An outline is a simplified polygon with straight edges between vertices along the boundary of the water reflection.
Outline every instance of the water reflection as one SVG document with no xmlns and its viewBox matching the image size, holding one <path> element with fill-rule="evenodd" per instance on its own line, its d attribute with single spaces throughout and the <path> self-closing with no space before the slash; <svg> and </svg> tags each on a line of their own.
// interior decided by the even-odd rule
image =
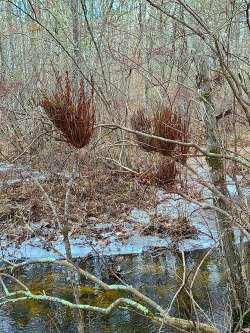
<svg viewBox="0 0 250 333">
<path fill-rule="evenodd" d="M 80 266 L 92 272 L 109 283 L 117 283 L 116 279 L 112 274 L 119 267 L 119 277 L 128 284 L 132 285 L 159 303 L 167 308 L 182 282 L 183 267 L 180 255 L 161 250 L 148 252 L 140 255 L 117 256 L 111 258 L 99 257 L 91 258 L 86 261 L 79 262 Z M 72 313 L 71 309 L 55 304 L 50 304 L 27 301 L 23 303 L 6 306 L 0 310 L 0 331 L 4 333 L 21 333 L 60 332 L 69 333 L 77 332 L 76 313 Z M 219 254 L 214 252 L 203 264 L 197 278 L 193 292 L 193 296 L 199 305 L 217 325 L 223 325 L 224 312 L 227 296 L 223 272 L 220 265 Z M 152 323 L 133 311 L 121 310 L 116 310 L 112 315 L 106 318 L 92 313 L 82 313 L 81 320 L 84 333 L 88 332 L 105 333 L 153 333 L 159 331 L 159 327 L 155 327 Z M 44 291 L 48 294 L 61 297 L 74 301 L 70 279 L 72 275 L 63 268 L 50 265 L 33 265 L 19 273 L 19 278 L 27 284 L 31 290 L 37 293 Z M 104 292 L 95 288 L 90 282 L 81 277 L 77 282 L 79 290 L 79 302 L 105 307 L 119 297 L 124 296 L 119 292 L 113 290 Z M 170 314 L 188 318 L 190 314 L 194 315 L 191 303 L 185 291 L 182 291 Z M 186 267 L 191 279 L 197 264 L 204 255 L 203 250 L 186 253 Z M 175 332 L 169 328 L 164 328 L 160 332 Z M 200 320 L 204 320 L 204 316 L 198 310 Z"/>
</svg>

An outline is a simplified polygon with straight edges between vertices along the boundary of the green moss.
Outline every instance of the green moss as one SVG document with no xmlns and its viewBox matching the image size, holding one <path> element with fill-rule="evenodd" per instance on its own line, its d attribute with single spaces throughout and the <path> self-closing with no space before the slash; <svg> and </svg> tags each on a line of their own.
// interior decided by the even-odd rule
<svg viewBox="0 0 250 333">
<path fill-rule="evenodd" d="M 102 307 L 106 307 L 108 306 L 116 300 L 120 298 L 125 296 L 125 294 L 123 291 L 117 290 L 108 290 L 104 291 L 96 297 L 92 305 L 94 305 Z"/>
<path fill-rule="evenodd" d="M 201 97 L 206 100 L 208 100 L 210 96 L 210 92 L 208 91 L 202 91 L 201 93 Z"/>
<path fill-rule="evenodd" d="M 245 264 L 244 263 L 243 267 L 245 271 L 248 278 L 250 278 L 250 262 L 249 262 Z"/>
<path fill-rule="evenodd" d="M 250 311 L 246 313 L 243 319 L 243 327 L 248 328 L 250 324 Z"/>
<path fill-rule="evenodd" d="M 96 289 L 94 287 L 85 285 L 81 285 L 79 288 L 80 294 L 82 294 L 95 295 L 96 293 Z"/>
<path fill-rule="evenodd" d="M 206 156 L 206 160 L 208 164 L 211 168 L 215 170 L 219 170 L 223 168 L 223 161 L 221 157 L 214 157 Z M 214 147 L 210 149 L 209 153 L 216 154 L 220 154 L 221 152 L 219 147 Z"/>
</svg>

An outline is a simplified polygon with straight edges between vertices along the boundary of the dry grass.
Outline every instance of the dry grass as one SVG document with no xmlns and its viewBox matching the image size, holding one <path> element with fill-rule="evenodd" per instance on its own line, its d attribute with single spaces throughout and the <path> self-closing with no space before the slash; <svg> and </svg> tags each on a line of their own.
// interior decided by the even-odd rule
<svg viewBox="0 0 250 333">
<path fill-rule="evenodd" d="M 145 235 L 156 234 L 161 237 L 169 236 L 176 240 L 192 237 L 195 233 L 188 220 L 168 220 L 158 216 L 152 217 L 152 222 L 147 226 L 129 219 L 130 211 L 136 207 L 152 214 L 158 201 L 156 194 L 157 187 L 143 183 L 138 179 L 129 174 L 124 175 L 101 169 L 95 169 L 85 166 L 83 172 L 84 177 L 80 175 L 73 186 L 70 207 L 69 225 L 70 237 L 78 238 L 84 235 L 105 245 L 110 240 L 106 238 L 105 225 L 111 225 L 111 229 L 107 230 L 115 237 L 125 242 L 131 234 L 131 230 Z M 19 244 L 35 236 L 45 240 L 45 246 L 49 246 L 49 242 L 58 238 L 60 233 L 49 204 L 41 191 L 35 183 L 24 183 L 14 187 L 6 188 L 0 195 L 0 217 L 1 233 L 0 240 L 5 240 Z M 66 187 L 66 181 L 59 178 L 42 184 L 56 210 L 59 219 L 63 219 Z M 104 225 L 104 229 L 97 228 L 98 225 Z"/>
<path fill-rule="evenodd" d="M 153 113 L 152 117 L 148 116 L 141 108 L 131 117 L 131 124 L 134 129 L 145 133 L 171 140 L 184 142 L 188 142 L 189 128 L 189 121 L 185 120 L 169 108 L 161 105 L 157 107 Z M 181 146 L 173 142 L 166 142 L 137 134 L 136 137 L 140 147 L 147 152 L 158 152 L 162 157 L 159 162 L 158 166 L 158 170 L 154 177 L 160 184 L 173 181 L 177 175 L 176 160 L 182 163 L 186 162 L 189 147 Z"/>
<path fill-rule="evenodd" d="M 196 237 L 198 232 L 196 228 L 195 227 L 191 225 L 190 221 L 187 217 L 181 216 L 179 218 L 173 219 L 165 217 L 159 217 L 155 219 L 145 228 L 143 232 L 146 236 L 153 233 L 158 236 L 163 238 L 167 236 L 168 237 L 172 238 L 172 240 L 177 241 L 177 242 L 184 239 L 194 238 Z"/>
<path fill-rule="evenodd" d="M 137 207 L 144 209 L 148 209 L 154 207 L 154 194 L 155 188 L 143 185 L 129 174 L 125 175 L 120 175 L 107 170 L 97 168 L 94 170 L 89 166 L 84 166 L 82 172 L 84 174 L 77 179 L 72 189 L 72 194 L 70 206 L 69 226 L 71 237 L 78 237 L 82 235 L 97 237 L 101 239 L 102 236 L 95 227 L 96 224 L 110 223 L 114 223 L 113 232 L 121 231 L 129 213 L 132 208 Z M 0 227 L 1 234 L 0 239 L 5 239 L 19 243 L 28 238 L 35 236 L 41 236 L 46 239 L 53 240 L 59 236 L 59 231 L 50 206 L 43 194 L 36 184 L 25 182 L 14 187 L 7 188 L 0 193 Z M 63 219 L 64 211 L 64 204 L 67 181 L 58 178 L 44 183 L 42 185 L 54 206 L 58 215 L 59 219 Z M 31 224 L 32 227 L 38 223 L 39 227 L 34 229 L 34 233 L 26 227 Z"/>
<path fill-rule="evenodd" d="M 95 109 L 93 103 L 93 86 L 90 96 L 86 95 L 84 90 L 83 81 L 80 81 L 77 96 L 74 97 L 74 94 L 72 86 L 72 82 L 69 78 L 67 72 L 63 84 L 62 79 L 58 79 L 57 87 L 53 94 L 49 95 L 44 92 L 43 97 L 40 103 L 48 116 L 55 126 L 63 135 L 70 144 L 76 148 L 82 148 L 88 144 L 94 132 L 95 116 Z"/>
<path fill-rule="evenodd" d="M 134 129 L 138 131 L 171 140 L 186 142 L 188 138 L 189 122 L 185 120 L 176 113 L 172 111 L 168 108 L 163 106 L 158 106 L 152 117 L 148 116 L 142 109 L 138 110 L 131 118 L 131 124 Z M 147 151 L 155 151 L 165 156 L 174 157 L 178 156 L 185 161 L 188 151 L 188 147 L 180 146 L 172 142 L 166 142 L 152 138 L 144 137 L 138 134 L 136 137 L 140 146 Z"/>
<path fill-rule="evenodd" d="M 160 185 L 165 183 L 174 181 L 177 174 L 177 169 L 176 165 L 175 160 L 172 159 L 164 156 L 160 160 L 157 173 L 157 180 Z"/>
</svg>

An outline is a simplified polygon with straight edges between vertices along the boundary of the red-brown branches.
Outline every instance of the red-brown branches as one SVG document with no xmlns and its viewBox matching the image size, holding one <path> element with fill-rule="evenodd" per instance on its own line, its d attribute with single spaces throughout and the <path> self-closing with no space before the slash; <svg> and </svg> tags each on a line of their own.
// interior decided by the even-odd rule
<svg viewBox="0 0 250 333">
<path fill-rule="evenodd" d="M 153 125 L 151 119 L 147 116 L 145 115 L 144 110 L 138 110 L 131 118 L 131 122 L 132 128 L 140 132 L 150 134 L 154 134 L 154 130 Z M 154 141 L 152 138 L 144 137 L 143 135 L 137 134 L 136 133 L 136 137 L 140 146 L 146 151 L 151 152 L 149 151 L 154 151 L 157 149 L 154 145 Z"/>
<path fill-rule="evenodd" d="M 156 136 L 167 139 L 172 141 L 168 142 L 157 139 L 154 137 L 145 137 L 139 134 L 136 135 L 139 145 L 147 152 L 154 151 L 162 155 L 158 165 L 158 171 L 155 175 L 155 180 L 161 183 L 166 182 L 173 181 L 177 175 L 176 160 L 180 161 L 182 163 L 186 162 L 189 147 L 180 145 L 176 142 L 173 141 L 186 142 L 188 141 L 189 121 L 185 119 L 167 107 L 162 106 L 158 106 L 157 111 L 153 112 L 152 116 L 147 116 L 143 110 L 139 110 L 131 117 L 131 124 L 134 129 L 140 132 L 143 132 L 153 136 Z"/>
<path fill-rule="evenodd" d="M 50 95 L 43 93 L 43 97 L 40 103 L 48 116 L 55 126 L 63 135 L 66 139 L 68 143 L 77 148 L 82 148 L 88 144 L 94 132 L 95 116 L 95 109 L 93 103 L 93 86 L 90 96 L 86 95 L 84 90 L 83 81 L 80 81 L 77 96 L 73 94 L 72 82 L 69 78 L 67 72 L 63 83 L 61 77 L 57 82 L 56 90 Z"/>
<path fill-rule="evenodd" d="M 176 164 L 175 160 L 168 157 L 162 156 L 159 162 L 157 173 L 156 175 L 157 181 L 160 184 L 162 184 L 166 182 L 172 182 L 175 178 L 177 174 L 177 171 Z"/>
<path fill-rule="evenodd" d="M 171 140 L 186 142 L 188 138 L 189 122 L 172 111 L 166 107 L 160 106 L 157 111 L 153 113 L 152 117 L 147 116 L 143 110 L 139 110 L 132 116 L 131 121 L 132 126 L 135 130 L 156 136 Z M 185 162 L 189 147 L 179 145 L 173 142 L 167 142 L 152 138 L 145 137 L 139 134 L 136 137 L 140 146 L 147 151 L 156 151 L 164 156 L 175 157 L 179 159 L 183 162 Z"/>
</svg>

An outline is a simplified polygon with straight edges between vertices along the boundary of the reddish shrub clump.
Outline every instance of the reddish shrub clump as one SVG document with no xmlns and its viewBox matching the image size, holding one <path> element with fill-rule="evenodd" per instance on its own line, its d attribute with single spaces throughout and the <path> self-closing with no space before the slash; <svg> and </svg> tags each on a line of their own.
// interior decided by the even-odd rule
<svg viewBox="0 0 250 333">
<path fill-rule="evenodd" d="M 159 184 L 165 183 L 166 181 L 168 182 L 172 182 L 175 178 L 177 174 L 177 170 L 175 160 L 165 156 L 161 158 L 161 159 L 159 162 L 158 171 L 156 177 L 157 175 L 157 180 Z"/>
<path fill-rule="evenodd" d="M 43 97 L 40 103 L 48 116 L 57 129 L 61 132 L 66 139 L 68 143 L 77 148 L 82 148 L 88 144 L 94 132 L 95 118 L 95 109 L 93 103 L 93 85 L 90 96 L 86 95 L 84 90 L 83 81 L 81 80 L 79 84 L 77 96 L 73 94 L 72 82 L 67 73 L 63 85 L 62 78 L 58 79 L 56 90 L 50 95 L 43 93 Z"/>
<path fill-rule="evenodd" d="M 159 107 L 159 109 L 153 113 L 152 117 L 147 116 L 143 110 L 138 111 L 132 116 L 131 121 L 132 126 L 135 130 L 152 135 L 171 140 L 176 141 L 183 142 L 187 142 L 188 138 L 188 132 L 189 122 L 178 115 L 174 112 L 169 109 L 170 108 Z M 136 137 L 140 146 L 146 151 L 156 151 L 164 156 L 174 157 L 177 158 L 183 162 L 185 162 L 189 147 L 180 145 L 174 142 L 168 142 L 156 139 L 156 138 L 145 137 L 140 134 L 136 134 Z"/>
<path fill-rule="evenodd" d="M 151 119 L 145 115 L 144 111 L 142 110 L 138 110 L 131 118 L 131 122 L 132 128 L 136 130 L 137 131 L 148 134 L 154 134 L 154 131 Z M 136 137 L 139 144 L 141 148 L 148 152 L 157 150 L 156 149 L 154 145 L 154 141 L 151 137 L 146 137 L 140 134 L 136 134 Z"/>
<path fill-rule="evenodd" d="M 175 178 L 177 174 L 176 162 L 178 159 L 182 164 L 186 162 L 189 147 L 181 145 L 173 141 L 183 142 L 188 142 L 189 122 L 167 107 L 160 106 L 157 111 L 155 111 L 151 117 L 145 114 L 144 110 L 139 110 L 131 117 L 131 124 L 134 130 L 155 136 L 167 139 L 172 141 L 163 141 L 156 138 L 146 137 L 139 133 L 135 133 L 139 146 L 147 152 L 154 151 L 162 155 L 161 159 L 158 166 L 158 171 L 155 175 L 154 179 L 161 183 L 168 182 L 172 182 Z"/>
</svg>

